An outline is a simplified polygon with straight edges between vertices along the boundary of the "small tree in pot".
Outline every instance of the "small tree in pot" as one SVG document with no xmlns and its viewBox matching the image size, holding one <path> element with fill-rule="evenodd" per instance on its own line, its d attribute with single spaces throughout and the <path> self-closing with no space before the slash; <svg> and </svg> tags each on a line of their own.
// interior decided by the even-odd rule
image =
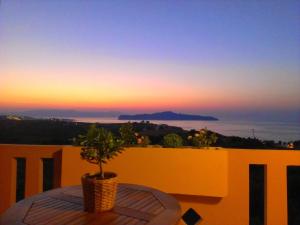
<svg viewBox="0 0 300 225">
<path fill-rule="evenodd" d="M 78 139 L 76 139 L 76 143 L 82 146 L 80 155 L 82 159 L 86 160 L 90 163 L 99 165 L 99 173 L 93 174 L 94 175 L 88 174 L 83 175 L 81 180 L 82 182 L 84 201 L 84 205 L 85 211 L 92 212 L 100 212 L 109 210 L 113 208 L 115 200 L 117 187 L 117 174 L 110 172 L 103 172 L 103 165 L 109 160 L 116 156 L 123 150 L 122 145 L 123 144 L 122 140 L 116 138 L 112 133 L 108 131 L 103 128 L 97 128 L 96 125 L 92 125 L 89 129 L 86 135 L 79 135 Z"/>
</svg>

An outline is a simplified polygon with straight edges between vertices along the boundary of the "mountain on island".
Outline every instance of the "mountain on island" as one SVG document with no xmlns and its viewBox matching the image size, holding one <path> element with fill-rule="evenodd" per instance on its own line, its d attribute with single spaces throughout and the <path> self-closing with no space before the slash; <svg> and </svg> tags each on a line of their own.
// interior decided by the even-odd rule
<svg viewBox="0 0 300 225">
<path fill-rule="evenodd" d="M 211 116 L 194 115 L 188 114 L 175 113 L 170 111 L 164 111 L 166 112 L 161 112 L 150 114 L 146 114 L 126 115 L 121 115 L 117 118 L 120 120 L 189 120 L 208 121 L 215 121 L 219 119 Z"/>
</svg>

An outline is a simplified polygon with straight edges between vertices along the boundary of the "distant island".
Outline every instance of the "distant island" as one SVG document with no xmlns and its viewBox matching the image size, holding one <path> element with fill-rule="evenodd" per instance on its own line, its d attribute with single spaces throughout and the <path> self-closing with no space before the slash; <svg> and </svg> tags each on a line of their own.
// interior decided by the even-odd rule
<svg viewBox="0 0 300 225">
<path fill-rule="evenodd" d="M 170 111 L 164 111 L 166 112 L 161 112 L 150 114 L 146 114 L 126 115 L 121 115 L 117 118 L 120 120 L 191 120 L 196 121 L 194 120 L 203 121 L 216 121 L 219 119 L 211 116 L 194 115 L 188 114 L 175 113 Z"/>
</svg>

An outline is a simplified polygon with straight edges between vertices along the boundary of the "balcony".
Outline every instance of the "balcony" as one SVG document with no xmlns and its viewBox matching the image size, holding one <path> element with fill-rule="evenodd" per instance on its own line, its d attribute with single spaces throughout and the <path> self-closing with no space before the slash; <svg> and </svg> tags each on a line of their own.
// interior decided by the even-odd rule
<svg viewBox="0 0 300 225">
<path fill-rule="evenodd" d="M 129 148 L 118 157 L 106 165 L 105 169 L 119 173 L 119 181 L 125 183 L 140 184 L 153 187 L 173 195 L 179 201 L 184 212 L 191 208 L 201 215 L 202 219 L 201 225 L 216 225 L 220 224 L 231 225 L 249 225 L 250 193 L 249 173 L 251 173 L 251 165 L 261 165 L 264 173 L 264 225 L 288 225 L 287 176 L 287 166 L 300 166 L 300 151 L 276 150 L 211 149 L 207 150 L 191 149 L 187 148 L 181 149 L 172 149 L 148 147 L 149 148 Z M 37 194 L 48 188 L 54 188 L 80 184 L 80 176 L 87 172 L 97 171 L 98 167 L 81 160 L 79 154 L 80 148 L 69 146 L 7 145 L 0 145 L 0 213 L 4 212 L 8 207 L 15 203 L 20 196 L 27 197 Z M 18 164 L 18 159 L 22 159 L 25 172 L 23 182 L 24 190 L 23 194 L 17 191 L 19 183 Z M 51 159 L 51 183 L 47 184 L 45 178 L 47 174 L 44 170 L 49 162 L 45 159 Z"/>
</svg>

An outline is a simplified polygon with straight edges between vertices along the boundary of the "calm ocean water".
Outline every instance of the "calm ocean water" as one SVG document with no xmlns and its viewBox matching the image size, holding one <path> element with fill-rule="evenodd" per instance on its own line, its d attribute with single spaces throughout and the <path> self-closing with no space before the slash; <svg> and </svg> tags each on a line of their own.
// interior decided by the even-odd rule
<svg viewBox="0 0 300 225">
<path fill-rule="evenodd" d="M 152 123 L 160 124 L 164 124 L 181 127 L 186 130 L 195 129 L 200 129 L 206 127 L 211 130 L 227 136 L 231 135 L 243 137 L 253 137 L 253 134 L 258 138 L 262 140 L 272 140 L 279 141 L 279 140 L 287 142 L 290 141 L 300 140 L 300 123 L 292 122 L 262 122 L 240 121 L 181 121 L 157 121 L 153 120 Z M 73 119 L 79 122 L 89 122 L 112 123 L 121 123 L 127 121 L 119 120 L 116 118 L 77 118 L 71 117 L 67 119 Z"/>
</svg>

